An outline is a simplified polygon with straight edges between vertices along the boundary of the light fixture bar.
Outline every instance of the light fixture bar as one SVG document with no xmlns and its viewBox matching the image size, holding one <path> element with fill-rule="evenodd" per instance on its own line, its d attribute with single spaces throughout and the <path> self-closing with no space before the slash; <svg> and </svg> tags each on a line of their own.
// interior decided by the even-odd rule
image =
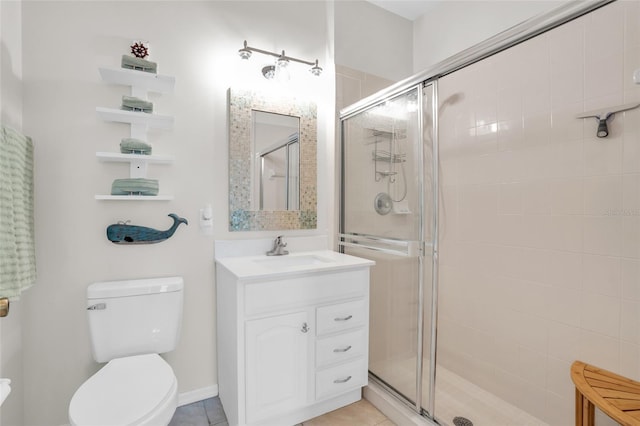
<svg viewBox="0 0 640 426">
<path fill-rule="evenodd" d="M 311 72 L 315 75 L 319 75 L 323 69 L 318 65 L 318 60 L 312 61 L 308 61 L 290 56 L 286 55 L 284 50 L 280 53 L 273 52 L 249 46 L 245 39 L 243 48 L 239 49 L 238 53 L 243 59 L 247 59 L 251 56 L 251 52 L 255 52 L 260 53 L 266 55 L 275 57 L 281 60 L 285 60 L 292 61 L 300 63 L 307 65 L 312 66 Z"/>
</svg>

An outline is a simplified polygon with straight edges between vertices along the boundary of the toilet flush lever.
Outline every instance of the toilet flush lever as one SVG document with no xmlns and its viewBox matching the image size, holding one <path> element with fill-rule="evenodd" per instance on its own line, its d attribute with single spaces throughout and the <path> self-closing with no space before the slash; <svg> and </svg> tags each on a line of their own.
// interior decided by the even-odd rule
<svg viewBox="0 0 640 426">
<path fill-rule="evenodd" d="M 97 303 L 99 304 L 95 304 L 88 307 L 87 310 L 102 310 L 106 309 L 106 303 Z"/>
</svg>

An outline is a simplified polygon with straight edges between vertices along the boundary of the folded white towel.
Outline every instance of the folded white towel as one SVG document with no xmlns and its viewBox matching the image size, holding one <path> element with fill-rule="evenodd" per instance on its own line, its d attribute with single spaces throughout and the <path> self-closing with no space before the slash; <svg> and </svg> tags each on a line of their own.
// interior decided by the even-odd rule
<svg viewBox="0 0 640 426">
<path fill-rule="evenodd" d="M 11 389 L 10 385 L 11 381 L 10 379 L 0 379 L 0 407 L 4 401 L 10 393 Z"/>
</svg>

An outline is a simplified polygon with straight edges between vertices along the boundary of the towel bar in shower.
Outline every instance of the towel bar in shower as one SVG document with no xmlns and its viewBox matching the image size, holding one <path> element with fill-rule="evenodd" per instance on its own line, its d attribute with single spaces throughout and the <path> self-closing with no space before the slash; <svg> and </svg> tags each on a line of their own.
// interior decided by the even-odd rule
<svg viewBox="0 0 640 426">
<path fill-rule="evenodd" d="M 338 244 L 343 247 L 362 248 L 400 256 L 415 257 L 421 254 L 428 255 L 433 246 L 430 243 L 413 240 L 399 240 L 361 234 L 352 233 L 354 234 L 339 234 L 340 239 Z"/>
</svg>

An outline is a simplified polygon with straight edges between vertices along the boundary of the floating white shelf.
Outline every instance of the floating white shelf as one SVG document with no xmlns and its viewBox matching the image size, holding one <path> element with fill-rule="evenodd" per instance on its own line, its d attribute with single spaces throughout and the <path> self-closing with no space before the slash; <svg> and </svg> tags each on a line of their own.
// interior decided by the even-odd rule
<svg viewBox="0 0 640 426">
<path fill-rule="evenodd" d="M 98 68 L 103 81 L 114 84 L 125 85 L 131 86 L 132 90 L 159 93 L 170 93 L 174 90 L 175 81 L 174 77 L 159 75 L 141 71 L 126 69 L 118 69 Z"/>
<path fill-rule="evenodd" d="M 131 96 L 146 100 L 148 92 L 161 93 L 172 93 L 175 83 L 175 78 L 136 70 L 99 68 L 100 75 L 106 83 L 131 86 Z M 174 123 L 173 117 L 141 112 L 128 111 L 114 108 L 96 107 L 96 113 L 103 121 L 127 123 L 131 126 L 130 133 L 131 137 L 146 141 L 148 128 L 171 129 Z M 127 154 L 112 152 L 97 152 L 96 155 L 99 161 L 112 162 L 126 162 L 130 164 L 130 178 L 146 178 L 148 164 L 154 163 L 161 164 L 167 164 L 172 162 L 174 158 L 167 156 L 132 154 Z M 166 201 L 173 200 L 173 195 L 142 196 L 130 195 L 95 195 L 95 200 L 134 201 Z"/>
<path fill-rule="evenodd" d="M 130 164 L 130 178 L 145 178 L 147 173 L 147 167 L 149 163 L 164 164 L 168 164 L 172 162 L 173 158 L 168 156 L 148 155 L 132 154 L 128 154 L 108 152 L 96 152 L 96 155 L 99 160 L 105 162 L 125 162 Z"/>
<path fill-rule="evenodd" d="M 105 121 L 128 123 L 134 125 L 140 125 L 163 129 L 168 129 L 172 128 L 174 121 L 173 116 L 166 116 L 141 112 L 128 111 L 114 108 L 96 107 L 96 111 L 99 117 Z"/>
<path fill-rule="evenodd" d="M 168 201 L 173 200 L 174 196 L 170 195 L 146 196 L 141 196 L 133 195 L 129 196 L 125 195 L 95 195 L 95 200 L 103 200 L 126 201 Z"/>
<path fill-rule="evenodd" d="M 173 157 L 167 156 L 151 155 L 133 154 L 129 154 L 109 152 L 96 152 L 96 155 L 99 160 L 105 162 L 141 162 L 161 164 L 168 164 L 173 162 Z"/>
</svg>

